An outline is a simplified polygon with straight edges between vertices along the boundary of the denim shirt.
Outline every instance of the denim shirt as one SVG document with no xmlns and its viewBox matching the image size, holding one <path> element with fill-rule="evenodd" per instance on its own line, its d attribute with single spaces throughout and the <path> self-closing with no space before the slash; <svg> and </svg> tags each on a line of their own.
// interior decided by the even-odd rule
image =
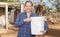
<svg viewBox="0 0 60 37">
<path fill-rule="evenodd" d="M 16 20 L 15 25 L 15 26 L 19 28 L 18 31 L 18 37 L 21 37 L 25 35 L 25 36 L 28 37 L 31 36 L 29 34 L 32 34 L 31 33 L 31 26 L 30 22 L 24 22 L 24 19 L 27 18 L 27 13 L 25 12 L 21 12 L 23 13 L 19 13 Z M 37 17 L 38 15 L 32 12 L 31 11 L 30 17 Z M 48 28 L 48 25 L 49 24 L 45 23 L 45 28 L 44 28 L 47 32 Z M 29 35 L 29 36 L 27 36 L 26 35 L 26 34 Z"/>
</svg>

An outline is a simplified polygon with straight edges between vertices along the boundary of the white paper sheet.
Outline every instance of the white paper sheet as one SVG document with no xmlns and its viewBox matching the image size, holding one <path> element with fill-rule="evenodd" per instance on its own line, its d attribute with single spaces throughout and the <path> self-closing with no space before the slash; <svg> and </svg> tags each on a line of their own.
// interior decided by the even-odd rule
<svg viewBox="0 0 60 37">
<path fill-rule="evenodd" d="M 43 17 L 31 17 L 31 34 L 34 35 L 42 35 L 42 32 L 39 31 L 42 31 L 44 30 L 44 24 L 45 18 Z"/>
</svg>

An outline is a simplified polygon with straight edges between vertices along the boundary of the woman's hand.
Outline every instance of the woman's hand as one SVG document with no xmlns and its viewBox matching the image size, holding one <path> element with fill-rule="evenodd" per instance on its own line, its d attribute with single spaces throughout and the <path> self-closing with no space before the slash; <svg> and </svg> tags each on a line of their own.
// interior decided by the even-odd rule
<svg viewBox="0 0 60 37">
<path fill-rule="evenodd" d="M 46 32 L 46 30 L 43 31 L 39 31 L 43 33 L 42 34 L 43 36 Z"/>
<path fill-rule="evenodd" d="M 27 18 L 23 20 L 25 21 L 23 22 L 30 22 L 31 20 L 31 18 Z"/>
</svg>

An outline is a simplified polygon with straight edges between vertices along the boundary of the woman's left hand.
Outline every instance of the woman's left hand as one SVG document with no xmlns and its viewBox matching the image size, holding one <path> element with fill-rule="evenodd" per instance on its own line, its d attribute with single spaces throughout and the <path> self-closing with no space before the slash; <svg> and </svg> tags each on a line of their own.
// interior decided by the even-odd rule
<svg viewBox="0 0 60 37">
<path fill-rule="evenodd" d="M 43 31 L 39 31 L 43 33 L 42 34 L 43 36 L 46 32 L 46 30 Z"/>
</svg>

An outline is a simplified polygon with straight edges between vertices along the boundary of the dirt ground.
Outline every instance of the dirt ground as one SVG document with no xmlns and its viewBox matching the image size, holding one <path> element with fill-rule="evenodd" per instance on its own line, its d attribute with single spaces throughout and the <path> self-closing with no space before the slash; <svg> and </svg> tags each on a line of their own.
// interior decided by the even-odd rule
<svg viewBox="0 0 60 37">
<path fill-rule="evenodd" d="M 60 37 L 60 23 L 55 23 L 57 24 L 49 24 L 49 29 L 47 35 L 47 36 L 54 37 Z"/>
<path fill-rule="evenodd" d="M 49 29 L 47 33 L 44 37 L 60 37 L 60 23 L 55 23 L 57 24 L 51 24 L 47 25 L 49 26 Z M 0 35 L 2 36 L 0 37 L 17 37 L 17 32 L 16 28 L 12 27 L 10 27 L 8 31 L 8 33 Z"/>
</svg>

